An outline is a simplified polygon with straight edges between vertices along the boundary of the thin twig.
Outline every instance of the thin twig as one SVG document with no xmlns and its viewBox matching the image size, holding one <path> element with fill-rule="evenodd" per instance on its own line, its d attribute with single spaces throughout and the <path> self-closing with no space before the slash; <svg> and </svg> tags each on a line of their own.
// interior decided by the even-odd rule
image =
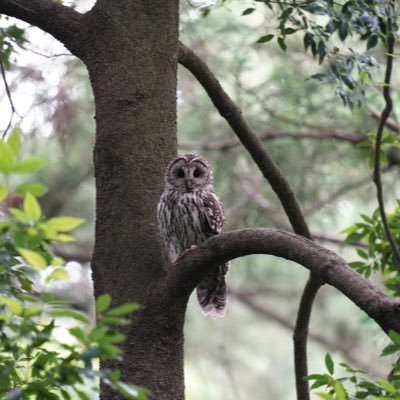
<svg viewBox="0 0 400 400">
<path fill-rule="evenodd" d="M 11 126 L 14 114 L 18 114 L 14 105 L 9 86 L 6 77 L 4 65 L 2 60 L 0 56 L 0 68 L 1 74 L 7 95 L 11 109 L 11 115 L 8 123 L 2 135 L 2 139 L 4 139 L 7 133 Z"/>
<path fill-rule="evenodd" d="M 366 139 L 366 136 L 362 135 L 345 135 L 330 131 L 317 134 L 308 132 L 275 131 L 277 132 L 268 132 L 258 135 L 258 139 L 261 141 L 266 141 L 286 138 L 301 139 L 324 140 L 331 140 L 333 139 L 341 141 L 349 142 L 353 144 L 357 144 Z M 236 147 L 242 144 L 238 139 L 234 138 L 234 139 L 218 142 L 184 142 L 179 144 L 179 147 L 186 149 L 204 150 L 211 151 L 215 150 L 222 151 L 228 150 Z"/>
<path fill-rule="evenodd" d="M 349 183 L 341 187 L 336 191 L 328 195 L 326 198 L 319 201 L 315 204 L 311 205 L 310 208 L 306 209 L 303 213 L 307 216 L 311 215 L 317 211 L 321 209 L 327 205 L 332 204 L 334 201 L 350 191 L 357 189 L 366 184 L 371 183 L 371 176 L 370 174 L 367 176 L 365 176 L 359 179 Z M 381 173 L 385 173 L 390 171 L 390 167 L 385 167 L 381 169 Z"/>
<path fill-rule="evenodd" d="M 387 57 L 386 68 L 383 91 L 383 96 L 386 104 L 381 116 L 376 136 L 374 164 L 374 181 L 377 191 L 377 197 L 379 208 L 379 210 L 383 225 L 385 234 L 389 242 L 397 262 L 400 263 L 400 250 L 392 235 L 387 219 L 385 209 L 381 176 L 381 145 L 384 128 L 393 108 L 393 105 L 390 88 L 393 65 L 393 57 L 395 38 L 394 33 L 389 33 L 387 40 Z"/>
</svg>

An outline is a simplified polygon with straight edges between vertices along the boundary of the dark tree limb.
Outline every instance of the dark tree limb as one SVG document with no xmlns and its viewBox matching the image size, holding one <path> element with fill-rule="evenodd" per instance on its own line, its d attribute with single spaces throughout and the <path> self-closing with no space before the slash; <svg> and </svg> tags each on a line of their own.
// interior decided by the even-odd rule
<svg viewBox="0 0 400 400">
<path fill-rule="evenodd" d="M 307 268 L 315 277 L 336 288 L 379 324 L 383 331 L 395 330 L 400 333 L 400 303 L 388 297 L 376 288 L 372 283 L 350 268 L 345 261 L 333 252 L 304 237 L 286 231 L 271 229 L 245 229 L 229 232 L 214 236 L 198 244 L 196 250 L 189 251 L 176 265 L 168 270 L 165 282 L 169 297 L 173 302 L 178 298 L 189 296 L 201 279 L 216 266 L 233 259 L 252 254 L 269 254 L 295 262 Z M 312 286 L 309 291 L 312 295 L 315 290 Z"/>
<path fill-rule="evenodd" d="M 294 362 L 296 373 L 296 388 L 298 399 L 306 400 L 309 399 L 309 388 L 307 383 L 303 378 L 308 375 L 307 347 L 308 331 L 313 304 L 318 291 L 324 282 L 319 275 L 311 273 L 302 294 L 299 307 L 295 328 L 293 333 L 294 347 Z"/>
<path fill-rule="evenodd" d="M 249 153 L 279 198 L 284 208 L 292 226 L 295 232 L 311 239 L 311 234 L 302 213 L 299 205 L 289 184 L 276 164 L 263 147 L 259 139 L 251 129 L 243 117 L 241 111 L 225 91 L 207 65 L 197 54 L 180 42 L 179 46 L 178 61 L 193 74 L 206 91 L 215 106 L 223 118 L 225 118 L 230 126 Z"/>
<path fill-rule="evenodd" d="M 394 49 L 395 37 L 393 33 L 389 33 L 387 40 L 387 59 L 383 91 L 383 96 L 386 104 L 381 116 L 376 136 L 373 176 L 377 191 L 377 196 L 380 214 L 382 221 L 386 237 L 389 242 L 396 260 L 400 264 L 400 250 L 392 235 L 386 216 L 381 177 L 381 145 L 384 128 L 391 113 L 393 108 L 393 105 L 390 88 L 393 65 Z"/>
<path fill-rule="evenodd" d="M 300 207 L 288 182 L 277 165 L 264 148 L 258 137 L 252 130 L 243 117 L 241 111 L 238 107 L 224 90 L 205 62 L 190 49 L 179 42 L 178 57 L 179 63 L 186 67 L 196 78 L 206 91 L 215 106 L 221 115 L 225 119 L 249 153 L 277 195 L 295 232 L 307 238 L 312 239 L 310 231 Z M 308 324 L 312 307 L 313 299 L 309 301 L 301 301 L 298 313 L 297 324 L 304 326 Z M 304 380 L 304 370 L 298 369 L 296 364 L 295 366 L 296 381 L 301 382 L 302 388 L 297 394 L 298 400 L 309 400 L 309 387 L 308 382 Z M 302 341 L 294 340 L 295 353 L 306 355 L 306 338 Z M 316 284 L 316 278 L 310 275 L 310 280 Z M 304 398 L 301 393 L 308 393 Z M 304 348 L 295 348 L 301 346 Z"/>
<path fill-rule="evenodd" d="M 0 0 L 0 13 L 17 18 L 30 24 L 38 27 L 44 31 L 50 34 L 60 41 L 70 50 L 74 53 L 75 46 L 83 39 L 80 35 L 81 20 L 83 15 L 71 8 L 63 5 L 59 2 L 52 0 Z"/>
</svg>

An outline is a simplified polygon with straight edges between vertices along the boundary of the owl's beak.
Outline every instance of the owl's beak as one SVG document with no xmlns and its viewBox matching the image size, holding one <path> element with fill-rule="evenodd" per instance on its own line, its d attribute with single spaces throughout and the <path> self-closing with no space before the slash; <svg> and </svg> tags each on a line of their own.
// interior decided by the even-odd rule
<svg viewBox="0 0 400 400">
<path fill-rule="evenodd" d="M 189 192 L 192 190 L 193 184 L 193 180 L 189 179 L 185 181 L 186 190 Z"/>
</svg>

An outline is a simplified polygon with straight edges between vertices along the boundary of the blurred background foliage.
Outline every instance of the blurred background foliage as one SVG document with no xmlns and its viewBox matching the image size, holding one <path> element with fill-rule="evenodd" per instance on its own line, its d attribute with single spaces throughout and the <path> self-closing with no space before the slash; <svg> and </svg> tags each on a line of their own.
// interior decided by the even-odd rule
<svg viewBox="0 0 400 400">
<path fill-rule="evenodd" d="M 303 207 L 315 239 L 350 262 L 359 258 L 353 245 L 344 243 L 346 235 L 340 232 L 359 220 L 359 212 L 370 215 L 377 206 L 369 161 L 373 148 L 370 142 L 359 145 L 368 133 L 375 131 L 383 104 L 380 85 L 369 84 L 361 106 L 346 107 L 331 80 L 308 79 L 313 75 L 328 73 L 328 67 L 304 50 L 303 35 L 292 34 L 286 38 L 287 51 L 283 51 L 275 40 L 257 44 L 260 37 L 277 33 L 277 14 L 258 2 L 224 1 L 209 6 L 211 1 L 182 2 L 180 35 L 182 41 L 203 57 L 224 87 L 241 108 L 245 117 L 287 177 Z M 95 198 L 92 159 L 94 136 L 94 109 L 89 81 L 84 66 L 51 38 L 36 29 L 18 22 L 29 41 L 14 45 L 15 49 L 6 68 L 6 75 L 16 111 L 13 116 L 13 124 L 18 122 L 24 134 L 22 152 L 48 159 L 51 167 L 39 171 L 34 181 L 43 182 L 50 190 L 39 200 L 46 219 L 63 214 L 85 219 L 86 223 L 76 231 L 77 241 L 54 249 L 70 262 L 73 280 L 53 288 L 57 295 L 72 300 L 76 307 L 89 313 L 93 308 L 90 274 L 90 259 L 93 242 Z M 195 301 L 190 301 L 186 323 L 186 390 L 188 399 L 231 400 L 293 399 L 295 395 L 292 347 L 292 332 L 300 296 L 308 275 L 306 270 L 285 260 L 257 255 L 233 261 L 228 277 L 230 301 L 225 319 L 214 321 L 203 317 Z M 196 80 L 184 68 L 179 67 L 178 126 L 179 152 L 202 153 L 214 167 L 215 189 L 225 206 L 228 230 L 249 227 L 288 228 L 288 222 L 275 195 Z M 380 359 L 378 350 L 389 342 L 383 333 L 345 297 L 330 287 L 323 287 L 318 296 L 312 317 L 309 348 L 309 373 L 324 369 L 324 355 L 328 350 L 335 359 L 369 371 L 374 376 L 385 376 L 390 369 L 390 360 Z M 383 180 L 387 210 L 393 210 L 400 195 L 398 165 L 385 161 Z M 378 43 L 368 53 L 381 65 L 373 70 L 375 82 L 383 81 L 385 49 Z M 0 90 L 1 130 L 5 129 L 12 111 L 4 88 Z M 396 75 L 393 82 L 394 119 L 399 110 L 399 79 Z M 366 44 L 350 37 L 345 49 L 365 49 Z M 76 3 L 78 10 L 88 10 L 93 2 L 82 0 Z M 3 29 L 16 21 L 2 17 L 0 23 Z M 379 272 L 370 278 L 384 290 Z M 392 131 L 399 130 L 395 120 L 391 120 Z M 11 193 L 7 201 L 19 201 Z M 250 6 L 254 11 L 243 14 Z"/>
</svg>

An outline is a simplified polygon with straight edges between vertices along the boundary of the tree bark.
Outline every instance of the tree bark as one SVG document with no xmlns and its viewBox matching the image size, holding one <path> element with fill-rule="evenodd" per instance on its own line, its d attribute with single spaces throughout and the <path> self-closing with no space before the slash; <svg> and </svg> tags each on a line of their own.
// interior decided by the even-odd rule
<svg viewBox="0 0 400 400">
<path fill-rule="evenodd" d="M 124 353 L 123 362 L 108 361 L 102 366 L 121 369 L 123 380 L 139 384 L 150 390 L 156 399 L 183 399 L 183 323 L 187 298 L 177 305 L 171 305 L 158 291 L 165 273 L 166 260 L 158 229 L 156 214 L 157 205 L 162 189 L 165 166 L 176 153 L 176 103 L 178 23 L 178 1 L 164 1 L 131 0 L 122 2 L 98 1 L 93 9 L 85 16 L 87 31 L 84 36 L 82 57 L 87 66 L 94 94 L 96 114 L 96 140 L 94 152 L 96 187 L 96 218 L 95 245 L 92 264 L 96 297 L 102 293 L 111 293 L 115 304 L 134 301 L 142 305 L 131 326 L 125 332 L 128 338 L 123 347 Z M 105 386 L 101 394 L 102 399 L 123 399 Z"/>
</svg>

